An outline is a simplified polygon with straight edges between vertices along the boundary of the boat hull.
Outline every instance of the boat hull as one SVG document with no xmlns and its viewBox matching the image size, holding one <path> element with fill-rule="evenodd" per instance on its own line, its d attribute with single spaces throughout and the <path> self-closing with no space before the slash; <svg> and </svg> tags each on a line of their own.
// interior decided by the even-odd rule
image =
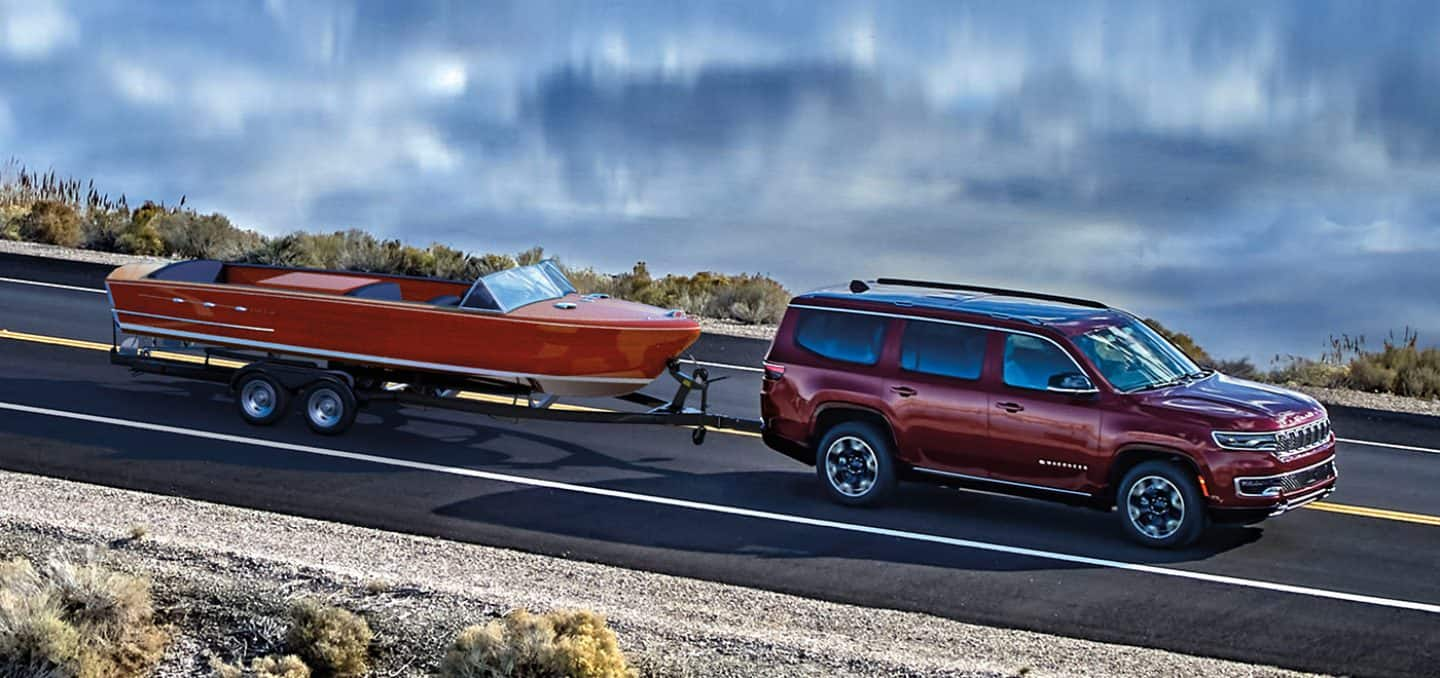
<svg viewBox="0 0 1440 678">
<path fill-rule="evenodd" d="M 636 315 L 634 307 L 607 319 L 600 308 L 573 320 L 547 312 L 536 318 L 401 301 L 384 301 L 279 289 L 145 279 L 142 271 L 120 269 L 107 280 L 115 322 L 123 332 L 322 359 L 352 365 L 458 375 L 517 384 L 536 391 L 567 396 L 617 395 L 637 391 L 661 374 L 669 360 L 679 355 L 699 337 L 699 326 L 689 319 L 668 317 L 658 308 L 653 317 Z"/>
</svg>

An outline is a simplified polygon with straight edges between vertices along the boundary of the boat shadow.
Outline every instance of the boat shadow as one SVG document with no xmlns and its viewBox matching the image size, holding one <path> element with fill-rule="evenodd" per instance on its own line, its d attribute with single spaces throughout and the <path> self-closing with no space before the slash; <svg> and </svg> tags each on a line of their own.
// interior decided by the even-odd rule
<svg viewBox="0 0 1440 678">
<path fill-rule="evenodd" d="M 235 411 L 235 401 L 225 384 L 140 375 L 117 382 L 98 382 L 12 379 L 0 381 L 0 390 L 18 393 L 82 393 L 106 405 L 102 409 L 46 398 L 54 408 L 75 409 L 111 417 L 283 443 L 394 457 L 431 464 L 513 473 L 569 472 L 589 468 L 611 476 L 672 476 L 688 474 L 672 467 L 679 457 L 653 454 L 629 459 L 602 453 L 592 446 L 539 432 L 539 423 L 516 427 L 512 421 L 442 410 L 402 406 L 393 402 L 375 402 L 362 409 L 352 429 L 341 437 L 320 436 L 308 430 L 293 400 L 287 417 L 272 427 L 255 427 L 243 425 Z M 80 427 L 58 428 L 46 425 L 48 434 L 91 447 L 112 449 L 110 458 L 123 461 L 174 460 L 242 465 L 248 468 L 373 474 L 407 472 L 405 468 L 323 456 L 299 454 L 236 454 L 224 445 L 112 445 L 127 429 Z M 688 433 L 675 431 L 675 440 L 690 448 Z"/>
</svg>

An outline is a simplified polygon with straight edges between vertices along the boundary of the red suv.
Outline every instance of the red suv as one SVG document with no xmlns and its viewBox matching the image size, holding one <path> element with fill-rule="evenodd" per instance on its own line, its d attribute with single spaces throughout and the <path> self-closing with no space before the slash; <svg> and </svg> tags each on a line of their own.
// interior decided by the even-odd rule
<svg viewBox="0 0 1440 678">
<path fill-rule="evenodd" d="M 1116 511 L 1123 529 L 1138 542 L 1157 547 L 1179 547 L 1197 540 L 1210 521 L 1252 524 L 1330 495 L 1336 483 L 1335 444 L 1325 408 L 1304 394 L 1229 377 L 1203 368 L 1130 313 L 1089 300 L 975 286 L 883 279 L 803 294 L 792 301 L 766 358 L 762 402 L 765 442 L 774 449 L 813 466 L 828 495 L 846 505 L 869 505 L 883 499 L 901 477 L 1056 500 Z"/>
</svg>

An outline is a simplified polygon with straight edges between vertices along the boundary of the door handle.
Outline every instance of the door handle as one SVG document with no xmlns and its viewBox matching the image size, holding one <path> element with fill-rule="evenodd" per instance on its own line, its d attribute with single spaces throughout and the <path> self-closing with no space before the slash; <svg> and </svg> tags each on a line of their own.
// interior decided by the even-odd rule
<svg viewBox="0 0 1440 678">
<path fill-rule="evenodd" d="M 995 402 L 996 407 L 1004 410 L 1009 413 L 1016 413 L 1024 410 L 1025 408 L 1021 404 L 1013 402 Z"/>
<path fill-rule="evenodd" d="M 905 386 L 892 386 L 891 389 L 894 393 L 906 398 L 914 396 L 918 394 L 917 390 L 911 387 Z"/>
</svg>

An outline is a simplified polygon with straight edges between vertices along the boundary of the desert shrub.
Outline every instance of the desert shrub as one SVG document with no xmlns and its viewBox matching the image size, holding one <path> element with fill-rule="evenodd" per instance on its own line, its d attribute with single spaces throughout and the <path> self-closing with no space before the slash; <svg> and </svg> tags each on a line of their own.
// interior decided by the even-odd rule
<svg viewBox="0 0 1440 678">
<path fill-rule="evenodd" d="M 203 215 L 187 211 L 175 211 L 161 214 L 156 218 L 155 226 L 164 244 L 165 253 L 179 257 L 230 260 L 237 259 L 261 244 L 262 238 L 256 233 L 234 227 L 225 216 L 215 213 Z"/>
<path fill-rule="evenodd" d="M 128 210 L 119 209 L 105 210 L 89 210 L 81 223 L 83 248 L 101 251 L 119 251 L 119 239 L 130 223 L 131 216 Z"/>
<path fill-rule="evenodd" d="M 31 212 L 27 205 L 0 205 L 0 239 L 7 240 L 21 240 L 20 222 Z"/>
<path fill-rule="evenodd" d="M 210 664 L 214 678 L 310 678 L 311 669 L 298 657 L 292 654 L 284 656 L 272 656 L 254 659 L 248 667 L 238 664 L 228 664 L 213 658 Z"/>
<path fill-rule="evenodd" d="M 1231 360 L 1218 360 L 1210 367 L 1224 374 L 1242 379 L 1255 380 L 1262 380 L 1265 376 L 1247 357 Z"/>
<path fill-rule="evenodd" d="M 518 264 L 512 256 L 501 254 L 487 253 L 473 259 L 474 269 L 469 272 L 469 277 L 478 277 L 491 273 L 516 267 Z"/>
<path fill-rule="evenodd" d="M 95 564 L 77 564 L 54 559 L 38 569 L 24 559 L 0 564 L 0 676 L 33 676 L 118 678 L 145 674 L 159 661 L 168 638 L 166 632 L 155 623 L 152 598 L 147 580 L 109 571 Z"/>
<path fill-rule="evenodd" d="M 517 254 L 514 258 L 518 265 L 525 266 L 537 264 L 546 259 L 543 247 L 535 246 Z"/>
<path fill-rule="evenodd" d="M 341 608 L 325 605 L 313 600 L 302 600 L 291 608 L 291 624 L 286 640 L 289 650 L 322 675 L 347 676 L 359 676 L 367 670 L 369 646 L 374 636 L 367 622 L 361 617 Z"/>
<path fill-rule="evenodd" d="M 559 611 L 536 615 L 520 610 L 514 610 L 501 619 L 482 626 L 472 626 L 462 630 L 441 662 L 439 674 L 442 678 L 617 678 L 634 676 L 638 673 L 629 666 L 613 632 L 602 617 L 590 611 Z"/>
<path fill-rule="evenodd" d="M 1323 360 L 1317 360 L 1299 356 L 1288 355 L 1286 356 L 1277 356 L 1273 361 L 1274 366 L 1267 376 L 1265 380 L 1280 384 L 1326 387 L 1340 387 L 1346 384 L 1349 372 L 1348 367 Z"/>
<path fill-rule="evenodd" d="M 1196 363 L 1203 367 L 1214 367 L 1216 362 L 1190 335 L 1180 332 L 1171 331 L 1156 320 L 1151 318 L 1145 318 L 1143 322 L 1180 349 Z"/>
<path fill-rule="evenodd" d="M 738 276 L 716 288 L 711 299 L 701 313 L 715 317 L 728 318 L 751 324 L 778 323 L 789 301 L 789 294 L 778 282 L 756 275 L 752 276 Z"/>
<path fill-rule="evenodd" d="M 1349 377 L 1346 385 L 1361 390 L 1393 393 L 1405 396 L 1426 398 L 1440 396 L 1440 350 L 1434 347 L 1421 350 L 1418 346 L 1418 334 L 1406 328 L 1398 338 L 1393 333 L 1384 341 L 1381 351 L 1364 351 L 1362 338 L 1355 341 L 1354 355 L 1349 364 Z"/>
<path fill-rule="evenodd" d="M 116 239 L 116 247 L 119 251 L 130 254 L 158 256 L 165 253 L 165 244 L 156 222 L 167 212 L 164 208 L 147 201 L 142 207 L 138 208 L 131 213 L 129 222 L 121 231 Z"/>
<path fill-rule="evenodd" d="M 61 202 L 43 200 L 34 203 L 27 214 L 19 220 L 19 236 L 24 240 L 68 247 L 78 246 L 83 240 L 80 216 L 74 208 Z"/>
</svg>

